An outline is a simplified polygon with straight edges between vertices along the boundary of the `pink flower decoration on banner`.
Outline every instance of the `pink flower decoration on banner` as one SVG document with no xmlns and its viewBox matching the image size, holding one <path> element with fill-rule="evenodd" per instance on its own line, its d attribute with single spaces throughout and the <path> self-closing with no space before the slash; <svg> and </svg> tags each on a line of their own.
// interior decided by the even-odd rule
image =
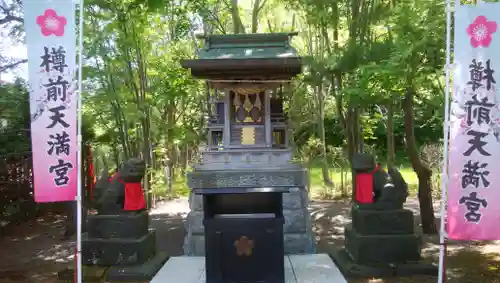
<svg viewBox="0 0 500 283">
<path fill-rule="evenodd" d="M 477 46 L 488 47 L 492 40 L 492 34 L 497 31 L 497 23 L 494 21 L 488 21 L 485 16 L 478 16 L 474 22 L 468 26 L 467 31 L 468 35 L 472 38 L 470 39 L 471 45 L 475 48 L 479 47 Z"/>
<path fill-rule="evenodd" d="M 56 36 L 63 36 L 64 34 L 65 25 L 67 24 L 67 19 L 63 16 L 58 16 L 56 12 L 52 9 L 47 9 L 43 15 L 37 17 L 36 23 L 41 27 L 41 31 L 44 36 L 49 36 L 53 34 Z"/>
</svg>

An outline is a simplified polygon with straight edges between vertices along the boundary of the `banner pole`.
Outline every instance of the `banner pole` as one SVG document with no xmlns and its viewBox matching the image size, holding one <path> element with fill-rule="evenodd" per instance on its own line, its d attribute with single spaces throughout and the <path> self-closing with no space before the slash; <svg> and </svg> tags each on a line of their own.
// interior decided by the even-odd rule
<svg viewBox="0 0 500 283">
<path fill-rule="evenodd" d="M 82 200 L 82 98 L 83 92 L 82 85 L 83 53 L 83 37 L 84 29 L 83 31 L 84 11 L 84 0 L 79 0 L 79 25 L 78 56 L 78 91 L 77 114 L 77 165 L 78 170 L 77 174 L 77 194 L 76 198 L 77 204 L 77 240 L 76 271 L 76 283 L 83 283 L 82 272 L 82 260 L 81 256 L 82 254 L 81 250 L 82 238 L 82 215 L 83 211 Z"/>
<path fill-rule="evenodd" d="M 445 227 L 446 221 L 446 207 L 447 199 L 448 177 L 448 161 L 449 129 L 450 124 L 449 123 L 450 78 L 451 52 L 451 0 L 446 0 L 446 54 L 445 77 L 445 89 L 444 93 L 445 103 L 443 134 L 443 150 L 442 171 L 441 194 L 440 225 L 440 249 L 439 260 L 438 283 L 444 283 L 446 279 L 445 261 L 446 253 L 446 231 Z"/>
</svg>

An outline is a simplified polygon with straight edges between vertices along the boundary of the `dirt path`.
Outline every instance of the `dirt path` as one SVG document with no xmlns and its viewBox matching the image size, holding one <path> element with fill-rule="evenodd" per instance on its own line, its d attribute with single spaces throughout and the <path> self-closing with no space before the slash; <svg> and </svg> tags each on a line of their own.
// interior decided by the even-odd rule
<svg viewBox="0 0 500 283">
<path fill-rule="evenodd" d="M 72 264 L 74 248 L 74 239 L 63 241 L 61 236 L 63 232 L 65 218 L 57 214 L 52 214 L 18 226 L 10 230 L 7 236 L 0 240 L 0 283 L 53 283 L 57 282 L 57 272 Z M 450 244 L 448 260 L 449 283 L 500 283 L 500 242 L 456 242 Z M 311 209 L 317 241 L 317 250 L 321 253 L 327 253 L 342 246 L 344 241 L 343 232 L 343 226 L 349 223 L 349 204 L 341 201 L 312 202 Z M 151 212 L 151 225 L 157 230 L 157 246 L 160 251 L 164 251 L 173 256 L 182 254 L 182 246 L 184 234 L 183 222 L 185 216 L 189 210 L 187 199 L 179 199 L 159 204 Z M 348 280 L 351 283 L 402 283 L 406 282 L 433 283 L 437 281 L 435 277 L 419 277 L 408 278 Z M 439 248 L 437 236 L 424 237 L 425 244 L 422 255 L 429 261 L 436 261 Z M 408 200 L 407 207 L 418 213 L 418 203 L 414 200 Z"/>
<path fill-rule="evenodd" d="M 187 199 L 182 198 L 166 202 L 158 203 L 156 208 L 150 212 L 151 226 L 156 230 L 157 236 L 157 248 L 159 251 L 163 251 L 172 256 L 182 255 L 183 253 L 182 247 L 184 239 L 184 219 L 189 211 L 189 204 Z"/>
</svg>

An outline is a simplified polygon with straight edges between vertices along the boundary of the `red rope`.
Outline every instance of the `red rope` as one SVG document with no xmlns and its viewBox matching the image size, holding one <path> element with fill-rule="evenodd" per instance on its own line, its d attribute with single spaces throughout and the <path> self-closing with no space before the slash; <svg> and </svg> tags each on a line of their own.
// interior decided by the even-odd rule
<svg viewBox="0 0 500 283">
<path fill-rule="evenodd" d="M 87 166 L 88 170 L 89 186 L 89 199 L 93 199 L 92 198 L 95 186 L 96 180 L 95 172 L 94 168 L 92 152 L 91 147 L 89 144 L 88 146 Z"/>
</svg>

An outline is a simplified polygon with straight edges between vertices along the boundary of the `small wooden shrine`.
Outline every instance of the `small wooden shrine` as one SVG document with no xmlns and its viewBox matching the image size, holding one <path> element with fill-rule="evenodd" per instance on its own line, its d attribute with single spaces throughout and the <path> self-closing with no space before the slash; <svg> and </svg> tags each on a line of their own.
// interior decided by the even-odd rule
<svg viewBox="0 0 500 283">
<path fill-rule="evenodd" d="M 253 149 L 264 148 L 287 149 L 288 143 L 282 97 L 281 97 L 283 86 L 293 77 L 301 72 L 301 59 L 290 45 L 289 39 L 293 34 L 246 34 L 242 35 L 227 35 L 211 36 L 206 39 L 205 47 L 201 51 L 198 59 L 183 61 L 182 66 L 190 69 L 194 77 L 208 80 L 214 91 L 210 98 L 208 133 L 208 145 L 210 149 Z"/>
<path fill-rule="evenodd" d="M 206 150 L 202 152 L 202 158 L 188 177 L 188 184 L 192 191 L 190 198 L 191 211 L 187 218 L 184 251 L 186 255 L 205 256 L 207 283 L 246 282 L 284 282 L 284 254 L 314 253 L 314 243 L 308 210 L 308 195 L 306 191 L 307 171 L 298 164 L 291 162 L 292 156 L 287 128 L 286 115 L 283 107 L 284 89 L 291 79 L 301 72 L 301 59 L 290 43 L 293 33 L 216 35 L 205 38 L 205 45 L 197 59 L 182 61 L 182 66 L 189 69 L 194 77 L 207 80 L 211 88 L 207 130 L 208 138 Z"/>
</svg>

